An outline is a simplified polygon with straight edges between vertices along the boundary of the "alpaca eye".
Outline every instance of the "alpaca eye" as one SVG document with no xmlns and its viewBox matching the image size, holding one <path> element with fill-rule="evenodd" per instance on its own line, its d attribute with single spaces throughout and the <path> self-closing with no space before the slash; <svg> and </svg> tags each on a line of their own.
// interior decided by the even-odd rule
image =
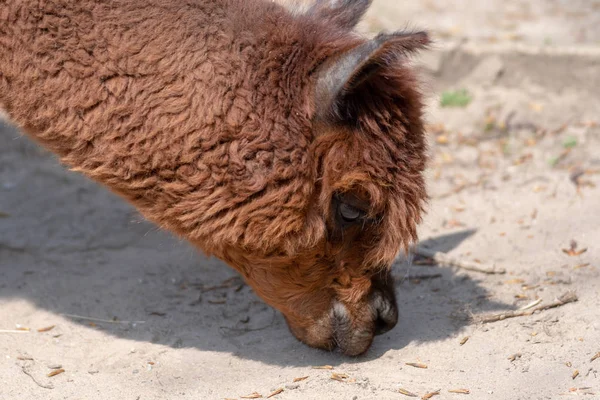
<svg viewBox="0 0 600 400">
<path fill-rule="evenodd" d="M 360 218 L 362 215 L 363 217 L 363 212 L 360 210 L 347 204 L 343 203 L 342 202 L 339 206 L 339 212 L 341 216 L 345 221 L 349 222 L 353 222 Z"/>
</svg>

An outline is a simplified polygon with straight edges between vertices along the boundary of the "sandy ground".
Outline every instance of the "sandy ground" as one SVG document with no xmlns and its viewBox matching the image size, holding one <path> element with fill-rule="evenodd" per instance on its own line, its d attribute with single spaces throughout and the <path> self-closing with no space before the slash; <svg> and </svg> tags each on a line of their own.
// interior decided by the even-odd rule
<svg viewBox="0 0 600 400">
<path fill-rule="evenodd" d="M 256 392 L 265 397 L 279 388 L 284 389 L 272 399 L 403 399 L 400 388 L 421 396 L 440 389 L 435 399 L 554 399 L 574 397 L 600 399 L 600 359 L 591 360 L 600 350 L 600 20 L 600 1 L 424 1 L 404 2 L 377 0 L 363 27 L 367 30 L 413 26 L 430 27 L 438 39 L 435 49 L 421 58 L 427 83 L 432 161 L 428 174 L 432 198 L 427 219 L 421 228 L 422 245 L 462 258 L 505 267 L 506 275 L 490 275 L 400 260 L 396 266 L 401 320 L 395 329 L 377 339 L 368 355 L 354 359 L 306 348 L 290 335 L 281 316 L 265 305 L 221 262 L 198 255 L 192 248 L 144 221 L 135 211 L 102 188 L 67 170 L 8 124 L 0 125 L 0 329 L 31 328 L 30 332 L 0 333 L 0 399 L 238 399 Z M 487 324 L 475 322 L 482 313 L 513 311 L 540 299 L 542 306 L 568 291 L 576 292 L 580 301 L 531 315 Z M 439 107 L 441 92 L 465 88 L 473 99 L 467 107 Z M 58 366 L 65 371 L 53 377 L 46 376 Z M 573 240 L 577 245 L 571 256 L 565 253 Z M 454 389 L 469 389 L 469 395 L 448 392 Z M 426 370 L 405 364 L 426 363 Z M 340 381 L 331 379 L 332 373 L 344 374 Z M 75 316 L 98 318 L 106 322 L 85 320 Z M 312 368 L 329 364 L 334 370 Z"/>
</svg>

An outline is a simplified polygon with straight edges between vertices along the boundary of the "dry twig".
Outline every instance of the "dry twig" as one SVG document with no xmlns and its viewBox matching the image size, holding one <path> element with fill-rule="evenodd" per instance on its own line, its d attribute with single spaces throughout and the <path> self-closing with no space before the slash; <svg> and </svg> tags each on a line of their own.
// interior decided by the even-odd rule
<svg viewBox="0 0 600 400">
<path fill-rule="evenodd" d="M 421 399 L 423 400 L 427 400 L 430 399 L 435 396 L 439 395 L 441 391 L 441 389 L 433 392 L 425 393 L 427 394 L 423 395 Z"/>
<path fill-rule="evenodd" d="M 411 392 L 405 389 L 401 388 L 400 390 L 399 388 L 399 393 L 400 393 L 408 397 L 418 397 L 418 395 Z"/>
<path fill-rule="evenodd" d="M 41 332 L 47 332 L 55 328 L 55 325 L 50 325 L 52 326 L 42 327 L 44 328 L 40 328 L 36 331 Z"/>
<path fill-rule="evenodd" d="M 262 398 L 262 395 L 257 392 L 253 392 L 252 394 L 244 396 L 240 396 L 240 398 L 245 399 L 253 399 Z"/>
<path fill-rule="evenodd" d="M 427 369 L 429 367 L 425 364 L 421 363 L 415 363 L 409 362 L 404 364 L 417 368 L 423 369 Z"/>
<path fill-rule="evenodd" d="M 329 370 L 333 370 L 334 367 L 330 365 L 325 365 L 321 366 L 312 366 L 312 369 L 320 369 Z"/>
<path fill-rule="evenodd" d="M 503 274 L 507 271 L 503 268 L 496 267 L 495 265 L 489 266 L 470 261 L 462 260 L 450 256 L 445 253 L 432 250 L 417 246 L 414 249 L 415 254 L 433 259 L 436 263 L 441 265 L 452 266 L 463 269 L 488 274 Z"/>
<path fill-rule="evenodd" d="M 464 389 L 460 388 L 462 389 L 453 389 L 449 390 L 450 393 L 461 394 L 470 394 L 470 390 L 468 389 Z"/>
<path fill-rule="evenodd" d="M 533 315 L 536 311 L 537 312 L 559 307 L 572 302 L 576 302 L 578 299 L 577 295 L 573 292 L 566 292 L 553 302 L 530 309 L 509 311 L 495 314 L 483 315 L 476 318 L 476 322 L 483 323 L 488 323 L 500 321 L 510 318 Z"/>
<path fill-rule="evenodd" d="M 330 379 L 338 381 L 343 382 L 347 379 L 348 379 L 348 375 L 341 373 L 332 373 Z"/>
<path fill-rule="evenodd" d="M 526 310 L 534 307 L 538 305 L 542 302 L 542 299 L 540 298 L 536 300 L 520 308 L 519 307 L 519 311 Z"/>
<path fill-rule="evenodd" d="M 282 388 L 280 388 L 276 390 L 267 396 L 266 398 L 270 398 L 275 396 L 283 392 L 285 390 Z"/>
<path fill-rule="evenodd" d="M 144 321 L 131 321 L 113 320 L 109 320 L 97 318 L 88 317 L 71 314 L 61 314 L 62 316 L 71 318 L 76 319 L 90 321 L 107 323 L 118 324 L 141 324 L 146 322 Z"/>
<path fill-rule="evenodd" d="M 59 369 L 56 369 L 47 374 L 47 377 L 53 377 L 60 374 L 65 372 L 66 371 L 62 368 L 57 368 Z"/>
</svg>

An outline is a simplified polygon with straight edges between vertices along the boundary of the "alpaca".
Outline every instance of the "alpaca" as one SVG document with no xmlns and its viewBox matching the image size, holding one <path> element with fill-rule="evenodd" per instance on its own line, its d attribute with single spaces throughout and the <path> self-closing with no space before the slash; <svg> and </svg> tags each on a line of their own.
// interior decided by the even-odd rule
<svg viewBox="0 0 600 400">
<path fill-rule="evenodd" d="M 375 336 L 396 326 L 398 315 L 390 267 L 398 252 L 414 242 L 426 199 L 423 171 L 427 162 L 418 79 L 407 57 L 430 43 L 425 32 L 396 32 L 365 39 L 354 32 L 355 26 L 370 5 L 370 0 L 319 0 L 302 14 L 265 0 L 0 0 L 0 107 L 23 132 L 57 155 L 62 163 L 109 188 L 136 207 L 145 218 L 191 242 L 205 253 L 219 258 L 238 271 L 261 298 L 283 314 L 291 332 L 304 344 L 356 356 L 367 351 Z"/>
</svg>

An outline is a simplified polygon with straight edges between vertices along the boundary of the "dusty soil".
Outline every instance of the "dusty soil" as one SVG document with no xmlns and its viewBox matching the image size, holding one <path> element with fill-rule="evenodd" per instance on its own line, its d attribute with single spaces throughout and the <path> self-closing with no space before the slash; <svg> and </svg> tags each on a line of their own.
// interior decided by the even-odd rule
<svg viewBox="0 0 600 400">
<path fill-rule="evenodd" d="M 600 359 L 591 360 L 600 350 L 600 16 L 600 1 L 424 1 L 404 2 L 376 0 L 362 28 L 369 31 L 419 25 L 433 29 L 438 41 L 433 50 L 419 59 L 425 73 L 432 160 L 428 173 L 431 195 L 428 217 L 421 229 L 422 245 L 463 259 L 505 267 L 506 275 L 490 275 L 402 260 L 395 264 L 401 320 L 395 329 L 377 339 L 368 355 L 354 359 L 306 348 L 290 335 L 281 316 L 265 305 L 220 261 L 199 256 L 190 246 L 157 229 L 119 199 L 79 175 L 65 170 L 50 156 L 5 122 L 0 128 L 0 329 L 30 328 L 30 332 L 0 332 L 0 399 L 238 399 L 256 392 L 264 396 L 283 388 L 273 399 L 403 399 L 400 388 L 421 396 L 440 389 L 439 399 L 555 399 L 579 396 L 600 399 Z M 580 301 L 530 315 L 487 324 L 477 323 L 479 315 L 518 309 L 540 299 L 543 306 L 569 290 L 576 292 Z M 440 107 L 441 93 L 466 88 L 472 101 L 464 107 Z M 469 389 L 470 395 L 450 393 L 452 389 Z M 47 377 L 59 365 L 65 372 Z M 428 368 L 416 368 L 405 363 L 424 363 Z M 312 368 L 329 364 L 334 370 Z M 578 245 L 568 255 L 572 240 Z M 345 374 L 336 381 L 332 373 Z"/>
</svg>

